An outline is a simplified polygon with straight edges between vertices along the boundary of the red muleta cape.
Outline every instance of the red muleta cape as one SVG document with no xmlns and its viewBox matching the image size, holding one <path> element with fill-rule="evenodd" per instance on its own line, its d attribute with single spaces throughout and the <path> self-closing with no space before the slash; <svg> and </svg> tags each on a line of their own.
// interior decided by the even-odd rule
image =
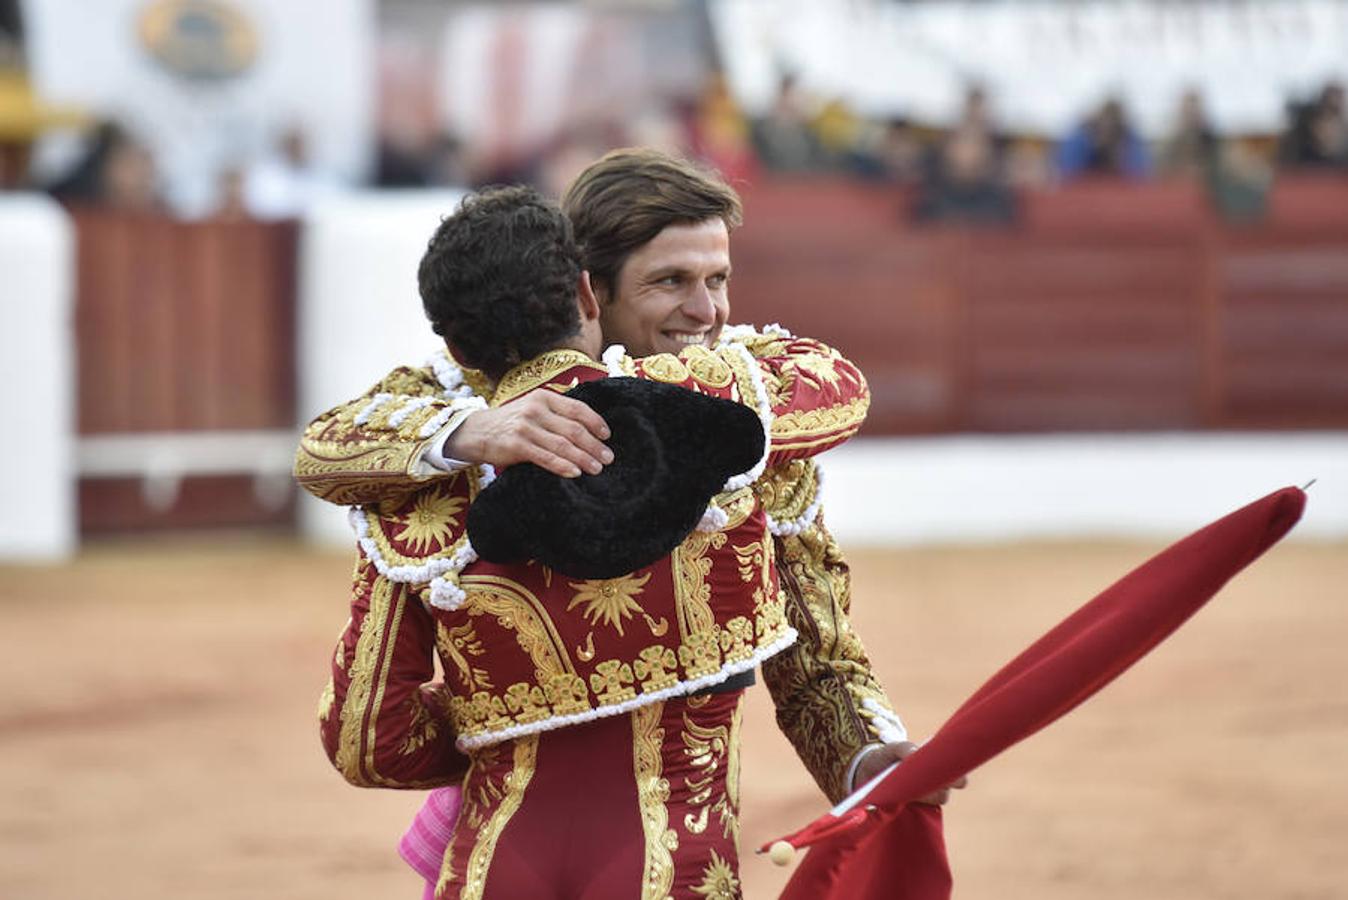
<svg viewBox="0 0 1348 900">
<path fill-rule="evenodd" d="M 1303 490 L 1286 487 L 1242 508 L 1177 542 L 1119 580 L 1039 639 L 979 688 L 927 743 L 881 780 L 858 806 L 839 816 L 828 813 L 785 839 L 795 847 L 812 847 L 781 895 L 782 900 L 866 900 L 945 900 L 951 895 L 952 881 L 942 834 L 940 808 L 912 802 L 952 782 L 1062 716 L 1102 688 L 1177 629 L 1235 575 L 1285 535 L 1301 517 L 1306 498 Z"/>
</svg>

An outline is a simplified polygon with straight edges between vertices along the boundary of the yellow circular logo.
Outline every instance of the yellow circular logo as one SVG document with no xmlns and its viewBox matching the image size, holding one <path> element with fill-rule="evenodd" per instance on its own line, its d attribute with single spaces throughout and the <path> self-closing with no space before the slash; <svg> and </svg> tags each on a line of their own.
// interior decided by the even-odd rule
<svg viewBox="0 0 1348 900">
<path fill-rule="evenodd" d="M 138 30 L 141 43 L 156 60 L 174 74 L 198 80 L 221 80 L 241 75 L 256 61 L 259 45 L 257 30 L 241 12 L 223 0 L 157 0 L 146 6 L 140 17 Z"/>
</svg>

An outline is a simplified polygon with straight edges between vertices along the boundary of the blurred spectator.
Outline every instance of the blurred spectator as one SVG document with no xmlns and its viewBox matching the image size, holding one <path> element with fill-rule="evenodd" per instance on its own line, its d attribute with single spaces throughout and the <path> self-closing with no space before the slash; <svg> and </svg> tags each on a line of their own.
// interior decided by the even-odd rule
<svg viewBox="0 0 1348 900">
<path fill-rule="evenodd" d="M 820 163 L 821 150 L 810 125 L 810 111 L 795 74 L 785 74 L 779 81 L 778 92 L 768 115 L 753 125 L 754 137 L 761 159 L 771 169 L 779 171 L 802 171 L 817 168 Z"/>
<path fill-rule="evenodd" d="M 882 129 L 873 151 L 878 175 L 888 181 L 899 184 L 916 184 L 924 178 L 931 163 L 929 151 L 913 124 L 904 118 L 895 118 L 888 121 Z"/>
<path fill-rule="evenodd" d="M 49 189 L 60 202 L 72 205 L 97 206 L 135 212 L 160 211 L 163 207 L 155 161 L 149 149 L 117 123 L 106 121 L 95 128 L 88 150 L 72 171 Z"/>
<path fill-rule="evenodd" d="M 312 203 L 336 189 L 336 181 L 313 164 L 305 132 L 296 125 L 284 131 L 273 150 L 239 174 L 241 178 L 239 199 L 250 216 L 263 219 L 299 218 Z"/>
<path fill-rule="evenodd" d="M 248 201 L 248 172 L 245 168 L 237 166 L 228 166 L 220 172 L 217 182 L 217 205 L 211 216 L 217 219 L 235 221 L 255 218 Z"/>
<path fill-rule="evenodd" d="M 693 143 L 696 154 L 719 171 L 723 177 L 732 182 L 753 177 L 757 169 L 757 159 L 750 141 L 749 125 L 733 96 L 724 74 L 716 72 L 709 77 L 696 109 L 693 127 Z"/>
<path fill-rule="evenodd" d="M 1086 175 L 1099 175 L 1143 178 L 1150 174 L 1151 164 L 1146 146 L 1128 121 L 1122 102 L 1117 98 L 1109 98 L 1099 110 L 1068 135 L 1059 146 L 1057 156 L 1057 172 L 1065 180 Z"/>
<path fill-rule="evenodd" d="M 1284 163 L 1293 167 L 1348 167 L 1348 115 L 1345 111 L 1344 87 L 1340 83 L 1332 82 L 1323 88 L 1316 102 L 1304 105 L 1292 105 L 1289 109 L 1292 124 L 1284 138 L 1281 154 Z"/>
<path fill-rule="evenodd" d="M 1165 141 L 1160 158 L 1160 170 L 1164 175 L 1193 179 L 1203 179 L 1212 174 L 1218 161 L 1218 138 L 1208 121 L 1201 95 L 1194 88 L 1185 91 L 1181 98 L 1174 130 Z"/>
<path fill-rule="evenodd" d="M 1223 141 L 1218 154 L 1218 159 L 1209 182 L 1212 199 L 1219 212 L 1226 220 L 1247 222 L 1261 219 L 1265 215 L 1269 189 L 1273 180 L 1273 167 L 1252 143 L 1237 139 Z"/>
<path fill-rule="evenodd" d="M 992 142 L 976 129 L 954 131 L 943 144 L 937 163 L 930 176 L 923 185 L 914 212 L 918 220 L 984 224 L 1008 223 L 1016 217 L 1015 195 L 1005 183 L 998 165 Z"/>
</svg>

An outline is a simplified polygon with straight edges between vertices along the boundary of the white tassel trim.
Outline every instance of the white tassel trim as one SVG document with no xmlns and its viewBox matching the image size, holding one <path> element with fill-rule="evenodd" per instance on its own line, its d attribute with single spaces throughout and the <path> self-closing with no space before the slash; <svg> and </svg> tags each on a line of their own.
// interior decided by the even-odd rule
<svg viewBox="0 0 1348 900">
<path fill-rule="evenodd" d="M 818 516 L 822 501 L 822 489 L 823 473 L 816 462 L 815 471 L 815 491 L 812 501 L 805 511 L 796 519 L 786 522 L 780 522 L 767 514 L 767 522 L 770 532 L 777 537 L 784 537 L 795 536 L 813 525 Z"/>
<path fill-rule="evenodd" d="M 432 436 L 444 426 L 455 415 L 464 410 L 485 410 L 488 405 L 484 399 L 475 395 L 453 399 L 450 404 L 425 423 L 419 431 L 419 436 L 424 438 Z"/>
<path fill-rule="evenodd" d="M 626 353 L 625 347 L 620 344 L 613 344 L 603 351 L 601 358 L 607 369 L 610 377 L 630 377 L 629 373 L 624 370 L 623 363 Z"/>
<path fill-rule="evenodd" d="M 756 464 L 745 472 L 731 478 L 724 484 L 723 491 L 734 491 L 752 484 L 765 470 L 771 447 L 771 429 L 774 417 L 769 399 L 758 364 L 750 351 L 741 344 L 729 345 L 744 358 L 755 395 L 755 405 L 764 431 L 764 442 L 762 455 Z"/>
<path fill-rule="evenodd" d="M 725 528 L 729 522 L 729 518 L 726 512 L 713 502 L 707 507 L 696 527 L 697 532 L 716 532 Z"/>
<path fill-rule="evenodd" d="M 356 416 L 354 420 L 354 425 L 364 425 L 379 407 L 392 400 L 394 395 L 384 392 L 380 392 L 375 394 L 371 400 Z"/>
<path fill-rule="evenodd" d="M 728 343 L 740 341 L 761 336 L 770 336 L 788 339 L 794 337 L 793 333 L 776 323 L 772 323 L 760 329 L 748 324 L 741 324 L 726 326 L 722 330 L 717 346 L 722 346 Z"/>
<path fill-rule="evenodd" d="M 425 396 L 408 399 L 388 419 L 388 427 L 397 429 L 413 413 L 430 405 L 437 402 L 438 398 Z"/>
<path fill-rule="evenodd" d="M 872 698 L 867 697 L 862 700 L 862 708 L 871 715 L 871 726 L 879 739 L 886 743 L 894 743 L 907 740 L 908 735 L 905 727 L 895 712 L 886 708 Z"/>
<path fill-rule="evenodd" d="M 484 746 L 533 734 L 622 714 L 672 697 L 685 695 L 723 682 L 732 675 L 754 668 L 762 662 L 788 647 L 797 640 L 798 634 L 793 628 L 788 627 L 780 638 L 771 644 L 756 649 L 750 658 L 726 664 L 718 672 L 679 683 L 668 688 L 642 694 L 629 700 L 577 713 L 554 716 L 538 721 L 516 725 L 498 731 L 458 738 L 456 745 L 460 751 L 467 752 Z"/>
</svg>

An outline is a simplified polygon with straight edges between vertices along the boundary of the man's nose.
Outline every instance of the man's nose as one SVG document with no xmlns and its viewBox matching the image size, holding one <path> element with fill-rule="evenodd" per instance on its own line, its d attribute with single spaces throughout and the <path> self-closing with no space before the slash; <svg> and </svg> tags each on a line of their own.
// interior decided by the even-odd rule
<svg viewBox="0 0 1348 900">
<path fill-rule="evenodd" d="M 699 283 L 691 292 L 683 304 L 682 309 L 686 316 L 700 324 L 711 325 L 715 324 L 716 314 L 715 299 L 705 283 Z"/>
</svg>

